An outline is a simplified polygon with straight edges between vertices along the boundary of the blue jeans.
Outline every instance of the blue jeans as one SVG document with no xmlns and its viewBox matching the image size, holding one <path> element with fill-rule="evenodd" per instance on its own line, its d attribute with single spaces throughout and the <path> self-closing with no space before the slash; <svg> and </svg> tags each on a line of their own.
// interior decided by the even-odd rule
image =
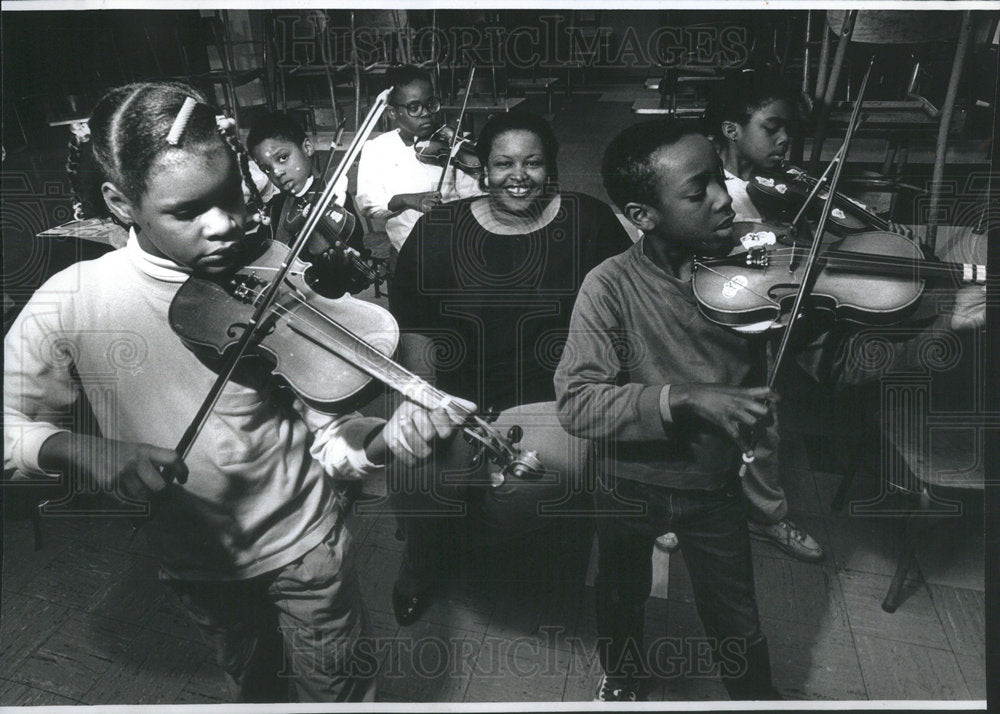
<svg viewBox="0 0 1000 714">
<path fill-rule="evenodd" d="M 692 584 L 696 606 L 714 658 L 719 664 L 723 683 L 732 699 L 772 699 L 778 697 L 772 686 L 766 641 L 761 631 L 754 589 L 750 542 L 740 487 L 734 474 L 731 485 L 715 491 L 681 490 L 604 476 L 594 495 L 600 561 L 596 581 L 596 610 L 602 667 L 612 680 L 625 681 L 650 674 L 651 669 L 644 642 L 644 605 L 652 587 L 652 553 L 656 537 L 671 530 L 678 536 Z"/>
</svg>

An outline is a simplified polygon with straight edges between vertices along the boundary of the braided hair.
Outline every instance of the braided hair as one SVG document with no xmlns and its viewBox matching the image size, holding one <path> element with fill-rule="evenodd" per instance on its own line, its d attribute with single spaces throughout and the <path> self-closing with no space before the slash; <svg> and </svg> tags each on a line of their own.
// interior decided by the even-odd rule
<svg viewBox="0 0 1000 714">
<path fill-rule="evenodd" d="M 218 130 L 229 148 L 237 157 L 244 185 L 248 189 L 249 195 L 248 205 L 256 221 L 267 224 L 269 220 L 266 213 L 264 200 L 251 176 L 249 163 L 250 157 L 248 152 L 238 137 L 235 120 L 225 117 L 218 121 Z"/>
<path fill-rule="evenodd" d="M 150 170 L 159 156 L 170 148 L 192 149 L 221 140 L 237 157 L 243 181 L 249 190 L 251 211 L 262 215 L 263 201 L 250 176 L 249 159 L 238 138 L 234 121 L 224 118 L 217 120 L 216 112 L 202 92 L 183 82 L 164 82 L 135 83 L 112 88 L 101 99 L 93 110 L 90 121 L 91 151 L 96 167 L 97 191 L 104 181 L 112 183 L 130 200 L 138 201 L 145 192 Z M 180 112 L 189 98 L 195 101 L 174 143 L 167 143 L 167 137 L 176 134 L 175 126 Z M 102 205 L 99 216 L 115 218 L 106 205 Z M 87 188 L 81 185 L 78 194 L 89 195 Z"/>
</svg>

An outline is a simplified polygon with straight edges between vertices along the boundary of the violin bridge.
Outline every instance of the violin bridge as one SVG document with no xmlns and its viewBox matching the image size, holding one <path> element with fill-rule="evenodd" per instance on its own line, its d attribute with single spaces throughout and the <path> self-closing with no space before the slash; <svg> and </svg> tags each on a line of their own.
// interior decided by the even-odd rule
<svg viewBox="0 0 1000 714">
<path fill-rule="evenodd" d="M 762 246 L 758 246 L 749 249 L 746 254 L 746 265 L 749 267 L 757 267 L 759 268 L 768 267 L 770 263 L 770 256 L 768 250 Z"/>
<path fill-rule="evenodd" d="M 262 293 L 260 289 L 265 282 L 259 278 L 255 272 L 252 272 L 247 275 L 241 277 L 239 281 L 234 280 L 233 285 L 232 294 L 236 299 L 249 304 L 255 303 Z"/>
</svg>

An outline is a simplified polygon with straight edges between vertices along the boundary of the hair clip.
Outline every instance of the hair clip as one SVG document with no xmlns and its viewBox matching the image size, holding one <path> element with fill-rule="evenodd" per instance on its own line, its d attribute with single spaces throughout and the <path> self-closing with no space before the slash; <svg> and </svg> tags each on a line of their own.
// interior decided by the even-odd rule
<svg viewBox="0 0 1000 714">
<path fill-rule="evenodd" d="M 187 96 L 176 117 L 166 138 L 167 145 L 176 146 L 179 142 L 197 102 L 194 98 Z"/>
</svg>

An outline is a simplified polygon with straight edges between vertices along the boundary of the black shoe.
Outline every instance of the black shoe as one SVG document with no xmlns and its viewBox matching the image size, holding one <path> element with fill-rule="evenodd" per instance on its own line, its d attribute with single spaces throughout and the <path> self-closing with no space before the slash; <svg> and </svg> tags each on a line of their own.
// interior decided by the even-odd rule
<svg viewBox="0 0 1000 714">
<path fill-rule="evenodd" d="M 431 594 L 427 592 L 411 596 L 404 596 L 395 584 L 392 593 L 392 602 L 395 619 L 400 626 L 406 626 L 415 622 L 430 605 L 433 599 Z"/>
</svg>

